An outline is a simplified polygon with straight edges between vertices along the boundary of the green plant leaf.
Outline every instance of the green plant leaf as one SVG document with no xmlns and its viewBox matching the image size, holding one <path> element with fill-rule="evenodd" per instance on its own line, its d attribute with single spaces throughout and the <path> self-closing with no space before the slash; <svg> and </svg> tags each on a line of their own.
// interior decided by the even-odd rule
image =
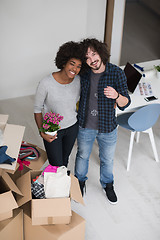
<svg viewBox="0 0 160 240">
<path fill-rule="evenodd" d="M 154 68 L 159 72 L 160 72 L 160 65 L 155 66 L 154 64 Z"/>
</svg>

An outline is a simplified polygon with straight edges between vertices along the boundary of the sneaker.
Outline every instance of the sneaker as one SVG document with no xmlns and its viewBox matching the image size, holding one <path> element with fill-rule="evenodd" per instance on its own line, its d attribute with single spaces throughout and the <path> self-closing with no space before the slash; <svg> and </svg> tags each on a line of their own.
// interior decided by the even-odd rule
<svg viewBox="0 0 160 240">
<path fill-rule="evenodd" d="M 82 196 L 84 195 L 84 189 L 86 193 L 86 188 L 85 181 L 79 181 L 79 184 Z"/>
<path fill-rule="evenodd" d="M 114 182 L 110 183 L 107 183 L 105 188 L 104 189 L 105 192 L 109 202 L 112 204 L 116 204 L 118 202 L 117 197 L 114 190 L 113 183 Z"/>
</svg>

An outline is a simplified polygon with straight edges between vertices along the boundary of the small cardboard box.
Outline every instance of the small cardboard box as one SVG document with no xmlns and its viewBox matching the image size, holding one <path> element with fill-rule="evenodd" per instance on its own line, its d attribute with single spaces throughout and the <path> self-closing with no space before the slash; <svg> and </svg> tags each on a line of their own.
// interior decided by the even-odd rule
<svg viewBox="0 0 160 240">
<path fill-rule="evenodd" d="M 11 178 L 8 173 L 1 169 L 0 170 L 0 207 L 0 221 L 10 218 L 13 216 L 13 209 L 18 208 L 18 205 L 15 199 L 14 195 L 18 196 L 17 195 L 22 197 L 23 195 Z"/>
<path fill-rule="evenodd" d="M 29 213 L 24 212 L 24 236 L 25 240 L 32 240 L 30 239 L 37 240 L 51 240 L 49 239 L 56 240 L 75 240 L 73 239 L 80 240 L 85 240 L 85 220 L 80 216 L 74 212 L 72 211 L 71 223 L 67 225 L 63 224 L 59 225 L 35 226 L 32 225 L 32 220 Z"/>
<path fill-rule="evenodd" d="M 4 115 L 0 114 L 0 129 L 2 130 L 3 134 L 2 139 L 3 137 L 3 145 L 6 145 L 8 148 L 6 152 L 6 154 L 10 156 L 11 157 L 16 159 L 16 161 L 11 164 L 13 165 L 5 164 L 0 164 L 0 168 L 7 169 L 5 170 L 10 170 L 10 172 L 14 173 L 15 169 L 16 171 L 17 160 L 19 153 L 20 148 L 24 133 L 25 127 L 23 126 L 15 125 L 11 124 L 7 124 L 8 116 L 9 115 Z"/>
<path fill-rule="evenodd" d="M 17 195 L 17 202 L 19 206 L 21 206 L 30 201 L 31 201 L 31 207 L 32 225 L 38 225 L 59 224 L 68 224 L 70 223 L 72 214 L 71 209 L 71 199 L 72 199 L 79 203 L 84 204 L 83 200 L 79 186 L 78 179 L 71 175 L 71 184 L 70 197 L 68 198 L 64 198 L 42 199 L 32 199 L 31 186 L 31 181 L 37 176 L 41 174 L 41 171 L 30 171 L 25 174 L 19 178 L 17 179 L 16 183 L 18 187 L 21 191 L 24 197 Z"/>
<path fill-rule="evenodd" d="M 23 210 L 21 209 L 15 209 L 13 212 L 13 217 L 9 219 L 1 221 L 0 222 L 0 239 L 3 240 L 23 240 Z"/>
</svg>

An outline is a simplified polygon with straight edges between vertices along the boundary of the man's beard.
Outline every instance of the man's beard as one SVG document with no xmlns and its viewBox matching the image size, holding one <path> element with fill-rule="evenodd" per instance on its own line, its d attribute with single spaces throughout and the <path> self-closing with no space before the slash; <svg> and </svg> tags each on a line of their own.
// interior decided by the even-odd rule
<svg viewBox="0 0 160 240">
<path fill-rule="evenodd" d="M 99 70 L 102 64 L 102 59 L 99 65 L 100 66 L 94 67 L 91 66 L 91 69 L 95 70 Z"/>
</svg>

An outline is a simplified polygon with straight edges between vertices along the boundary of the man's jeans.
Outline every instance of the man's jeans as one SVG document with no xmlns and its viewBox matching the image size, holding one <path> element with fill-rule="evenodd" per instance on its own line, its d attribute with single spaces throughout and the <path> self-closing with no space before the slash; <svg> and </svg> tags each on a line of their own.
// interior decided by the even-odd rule
<svg viewBox="0 0 160 240">
<path fill-rule="evenodd" d="M 96 130 L 84 128 L 79 127 L 79 131 L 77 139 L 78 147 L 77 156 L 76 154 L 75 170 L 75 174 L 79 181 L 84 181 L 88 179 L 87 176 L 89 164 L 89 159 L 92 149 L 93 144 L 96 138 L 99 146 L 100 168 L 100 182 L 103 188 L 105 188 L 107 183 L 109 183 L 113 182 L 113 160 L 116 146 L 117 136 L 117 128 L 112 131 L 113 132 L 107 133 L 98 133 L 98 130 Z"/>
</svg>

